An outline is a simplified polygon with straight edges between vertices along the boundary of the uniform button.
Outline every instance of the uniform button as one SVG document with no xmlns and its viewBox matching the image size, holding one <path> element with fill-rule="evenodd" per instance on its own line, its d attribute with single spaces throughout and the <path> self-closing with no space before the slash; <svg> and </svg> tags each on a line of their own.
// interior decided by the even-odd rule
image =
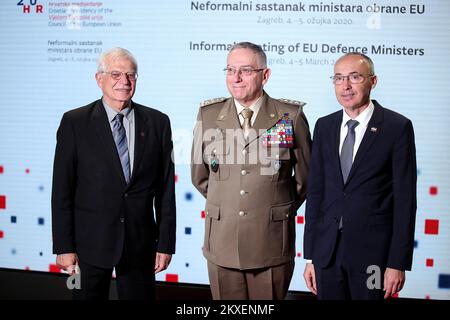
<svg viewBox="0 0 450 320">
<path fill-rule="evenodd" d="M 277 154 L 274 156 L 278 159 L 279 158 L 279 154 Z"/>
<path fill-rule="evenodd" d="M 244 154 L 244 156 L 247 152 L 247 150 L 245 148 L 243 151 L 242 149 L 242 154 Z"/>
<path fill-rule="evenodd" d="M 248 173 L 247 172 L 246 170 L 242 170 L 241 173 L 242 176 L 244 176 Z"/>
<path fill-rule="evenodd" d="M 245 190 L 240 190 L 240 194 L 243 195 L 245 195 L 246 191 L 245 193 Z"/>
<path fill-rule="evenodd" d="M 217 152 L 217 150 L 215 149 L 213 149 L 213 153 L 216 154 Z"/>
<path fill-rule="evenodd" d="M 206 211 L 206 215 L 209 215 L 209 213 L 210 212 Z"/>
<path fill-rule="evenodd" d="M 120 222 L 123 223 L 124 223 L 124 217 L 120 217 Z"/>
<path fill-rule="evenodd" d="M 289 218 L 289 214 L 286 214 L 286 218 Z"/>
<path fill-rule="evenodd" d="M 239 214 L 240 217 L 242 217 L 246 214 L 245 213 L 244 211 L 240 211 Z"/>
<path fill-rule="evenodd" d="M 128 193 L 126 193 L 125 192 L 124 197 L 128 197 Z"/>
</svg>

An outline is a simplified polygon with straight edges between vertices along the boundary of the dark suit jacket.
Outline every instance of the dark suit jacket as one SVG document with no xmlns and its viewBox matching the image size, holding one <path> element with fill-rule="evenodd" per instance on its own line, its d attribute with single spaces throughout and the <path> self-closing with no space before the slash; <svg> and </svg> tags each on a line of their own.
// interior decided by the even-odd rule
<svg viewBox="0 0 450 320">
<path fill-rule="evenodd" d="M 413 126 L 410 120 L 399 114 L 384 108 L 374 100 L 375 109 L 356 155 L 345 186 L 342 177 L 339 158 L 340 127 L 342 120 L 342 110 L 317 120 L 314 132 L 311 164 L 308 184 L 304 241 L 304 258 L 313 260 L 314 266 L 325 267 L 330 263 L 337 238 L 339 218 L 343 216 L 343 226 L 342 239 L 347 261 L 355 267 L 365 272 L 369 265 L 376 265 L 382 268 L 387 267 L 403 270 L 411 270 L 414 239 L 416 204 L 416 162 Z"/>
<path fill-rule="evenodd" d="M 75 252 L 83 262 L 101 267 L 111 267 L 116 265 L 121 257 L 125 243 L 130 264 L 139 265 L 151 263 L 156 250 L 163 253 L 175 253 L 175 213 L 174 178 L 174 165 L 171 158 L 172 147 L 170 121 L 166 115 L 158 111 L 132 102 L 135 113 L 135 147 L 134 166 L 130 182 L 126 185 L 107 115 L 100 99 L 86 106 L 65 113 L 58 130 L 53 175 L 52 208 L 53 230 L 53 250 L 55 254 Z"/>
</svg>

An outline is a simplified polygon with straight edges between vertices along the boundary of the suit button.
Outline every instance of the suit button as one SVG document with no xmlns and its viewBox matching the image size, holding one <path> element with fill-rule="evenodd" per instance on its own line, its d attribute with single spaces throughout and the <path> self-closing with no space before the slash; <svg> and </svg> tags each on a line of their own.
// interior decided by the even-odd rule
<svg viewBox="0 0 450 320">
<path fill-rule="evenodd" d="M 242 196 L 246 194 L 245 190 L 240 190 L 240 193 Z"/>
<path fill-rule="evenodd" d="M 242 217 L 246 214 L 245 213 L 244 211 L 240 211 L 239 214 L 240 217 Z"/>
<path fill-rule="evenodd" d="M 244 176 L 248 173 L 247 172 L 246 170 L 242 170 L 241 173 L 242 176 Z"/>
<path fill-rule="evenodd" d="M 124 223 L 124 217 L 120 217 L 120 222 L 123 223 Z"/>
<path fill-rule="evenodd" d="M 348 195 L 344 192 L 343 191 L 343 196 L 346 197 Z"/>
<path fill-rule="evenodd" d="M 128 193 L 125 193 L 124 196 L 126 199 L 128 197 Z"/>
<path fill-rule="evenodd" d="M 210 212 L 206 211 L 206 215 L 209 215 L 209 213 Z"/>
</svg>

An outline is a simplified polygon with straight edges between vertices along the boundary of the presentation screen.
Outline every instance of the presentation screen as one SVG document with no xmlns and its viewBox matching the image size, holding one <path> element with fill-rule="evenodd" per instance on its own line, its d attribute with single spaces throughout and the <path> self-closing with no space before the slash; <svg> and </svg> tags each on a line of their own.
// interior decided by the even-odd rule
<svg viewBox="0 0 450 320">
<path fill-rule="evenodd" d="M 312 132 L 317 119 L 340 109 L 331 80 L 335 61 L 343 54 L 353 51 L 364 53 L 374 60 L 378 83 L 371 96 L 381 104 L 410 118 L 415 129 L 418 169 L 418 200 L 413 267 L 406 275 L 406 285 L 398 296 L 425 299 L 450 299 L 450 148 L 448 140 L 450 136 L 450 58 L 450 3 L 444 0 L 412 1 L 300 1 L 272 0 L 236 1 L 232 0 L 204 1 L 173 0 L 169 1 L 111 1 L 8 0 L 0 2 L 0 63 L 2 73 L 0 131 L 0 268 L 59 272 L 52 252 L 51 221 L 52 170 L 57 130 L 63 113 L 101 98 L 101 92 L 95 81 L 96 61 L 101 53 L 112 47 L 122 47 L 132 51 L 138 62 L 137 90 L 133 100 L 166 113 L 171 119 L 176 170 L 177 232 L 176 253 L 169 268 L 156 276 L 157 280 L 184 283 L 208 284 L 206 261 L 202 254 L 205 200 L 191 184 L 189 164 L 193 127 L 201 101 L 228 96 L 224 70 L 228 50 L 235 42 L 248 41 L 260 44 L 265 51 L 272 74 L 264 90 L 274 98 L 298 100 L 306 103 L 304 110 Z M 302 275 L 305 263 L 303 255 L 304 205 L 296 215 L 296 247 L 295 272 L 289 290 L 307 291 Z"/>
</svg>

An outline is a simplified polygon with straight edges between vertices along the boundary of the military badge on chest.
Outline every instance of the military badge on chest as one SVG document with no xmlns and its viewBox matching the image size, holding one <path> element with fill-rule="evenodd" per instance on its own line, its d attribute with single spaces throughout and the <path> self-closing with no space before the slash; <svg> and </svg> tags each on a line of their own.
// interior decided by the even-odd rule
<svg viewBox="0 0 450 320">
<path fill-rule="evenodd" d="M 219 160 L 216 155 L 213 155 L 211 158 L 211 162 L 210 167 L 211 165 L 211 170 L 216 173 L 218 171 L 219 167 Z"/>
<path fill-rule="evenodd" d="M 261 137 L 263 146 L 268 147 L 291 148 L 293 147 L 293 120 L 289 118 L 289 113 L 284 113 L 283 117 L 271 128 L 266 131 Z"/>
</svg>

